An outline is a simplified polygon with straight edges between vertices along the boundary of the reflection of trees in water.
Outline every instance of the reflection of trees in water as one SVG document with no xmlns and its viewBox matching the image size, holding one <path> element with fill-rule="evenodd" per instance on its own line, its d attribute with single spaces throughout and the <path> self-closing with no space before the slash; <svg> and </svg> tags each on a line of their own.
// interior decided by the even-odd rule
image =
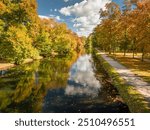
<svg viewBox="0 0 150 130">
<path fill-rule="evenodd" d="M 5 112 L 40 112 L 42 108 L 43 102 L 43 100 L 46 94 L 46 90 L 48 89 L 52 89 L 56 88 L 65 87 L 67 83 L 68 75 L 69 70 L 72 64 L 75 61 L 76 57 L 75 55 L 72 59 L 68 58 L 62 58 L 64 59 L 57 58 L 50 60 L 44 60 L 40 62 L 38 61 L 35 62 L 27 65 L 25 65 L 10 69 L 4 76 L 0 78 L 0 111 Z"/>
</svg>

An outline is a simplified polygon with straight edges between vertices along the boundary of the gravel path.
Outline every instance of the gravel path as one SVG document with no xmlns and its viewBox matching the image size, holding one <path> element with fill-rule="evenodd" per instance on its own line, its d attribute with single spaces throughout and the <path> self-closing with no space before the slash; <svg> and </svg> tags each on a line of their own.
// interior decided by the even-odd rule
<svg viewBox="0 0 150 130">
<path fill-rule="evenodd" d="M 150 100 L 150 84 L 144 81 L 142 80 L 144 79 L 142 79 L 136 75 L 127 68 L 119 63 L 113 59 L 109 57 L 104 53 L 98 53 L 115 69 L 118 72 L 122 78 L 126 80 L 127 84 L 134 86 L 149 102 Z"/>
</svg>

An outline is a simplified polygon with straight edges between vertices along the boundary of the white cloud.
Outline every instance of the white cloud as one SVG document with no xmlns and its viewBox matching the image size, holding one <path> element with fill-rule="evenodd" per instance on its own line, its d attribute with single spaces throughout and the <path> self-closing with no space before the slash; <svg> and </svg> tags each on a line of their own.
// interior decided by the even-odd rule
<svg viewBox="0 0 150 130">
<path fill-rule="evenodd" d="M 79 23 L 77 23 L 72 26 L 74 27 L 80 27 L 82 25 Z"/>
<path fill-rule="evenodd" d="M 49 19 L 49 17 L 47 16 L 40 15 L 38 16 L 42 19 Z"/>
<path fill-rule="evenodd" d="M 62 8 L 59 12 L 64 15 L 66 16 L 70 16 L 71 15 L 70 8 L 69 6 L 67 7 Z"/>
<path fill-rule="evenodd" d="M 61 21 L 60 16 L 55 16 L 56 20 Z"/>
<path fill-rule="evenodd" d="M 70 0 L 64 0 L 64 2 L 68 2 Z"/>
<path fill-rule="evenodd" d="M 57 12 L 57 9 L 54 9 L 55 12 Z"/>
<path fill-rule="evenodd" d="M 65 21 L 59 17 L 61 16 L 55 16 L 57 15 L 50 14 L 48 18 L 48 16 L 39 15 L 40 18 L 45 19 L 53 18 L 57 20 L 58 21 Z"/>
<path fill-rule="evenodd" d="M 50 18 L 53 18 L 57 20 L 58 21 L 65 21 L 59 17 L 61 16 L 57 16 L 52 14 L 48 16 L 50 16 Z"/>
<path fill-rule="evenodd" d="M 91 33 L 94 27 L 100 22 L 99 18 L 99 14 L 100 8 L 105 9 L 105 4 L 111 1 L 112 0 L 83 0 L 82 2 L 74 4 L 74 5 L 66 7 L 61 8 L 61 9 L 58 11 L 62 14 L 66 16 L 69 16 L 74 15 L 76 18 L 72 20 L 74 23 L 74 25 L 73 26 L 77 28 L 77 33 L 80 35 L 86 35 L 86 36 L 90 34 L 88 33 Z"/>
<path fill-rule="evenodd" d="M 100 83 L 96 78 L 93 72 L 93 71 L 91 56 L 87 55 L 83 55 L 85 56 L 81 56 L 76 63 L 74 63 L 71 69 L 69 80 L 68 84 L 65 90 L 65 94 L 68 95 L 86 95 L 91 97 L 95 97 L 98 96 L 99 90 L 100 92 L 101 85 Z"/>
</svg>

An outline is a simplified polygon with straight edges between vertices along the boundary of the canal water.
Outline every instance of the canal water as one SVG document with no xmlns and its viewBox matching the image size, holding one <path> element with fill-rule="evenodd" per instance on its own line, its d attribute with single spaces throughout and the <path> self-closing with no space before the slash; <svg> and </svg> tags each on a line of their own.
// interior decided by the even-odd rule
<svg viewBox="0 0 150 130">
<path fill-rule="evenodd" d="M 101 112 L 110 113 L 114 113 L 129 112 L 128 107 L 124 103 L 120 97 L 119 94 L 113 85 L 111 85 L 110 79 L 105 75 L 103 70 L 98 68 L 97 65 L 98 64 L 100 68 L 100 65 L 97 61 L 96 63 L 91 55 L 86 54 L 81 56 L 76 60 L 69 58 L 55 58 L 50 60 L 46 60 L 38 61 L 28 64 L 9 69 L 9 70 L 0 71 L 0 112 L 28 112 L 32 113 L 32 112 L 55 113 L 90 113 L 88 112 L 94 113 Z"/>
</svg>

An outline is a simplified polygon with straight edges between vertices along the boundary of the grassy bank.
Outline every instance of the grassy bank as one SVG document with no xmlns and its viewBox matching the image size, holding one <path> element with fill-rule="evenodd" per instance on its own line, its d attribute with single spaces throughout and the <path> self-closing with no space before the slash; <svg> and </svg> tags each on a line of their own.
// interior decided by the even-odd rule
<svg viewBox="0 0 150 130">
<path fill-rule="evenodd" d="M 17 66 L 13 63 L 1 63 L 0 61 L 0 70 L 5 70 L 15 66 Z M 29 59 L 25 59 L 22 64 L 26 64 L 34 61 L 33 59 L 27 58 Z M 40 56 L 39 57 L 38 56 L 36 60 L 39 60 L 44 58 Z"/>
<path fill-rule="evenodd" d="M 0 63 L 0 70 L 4 70 L 15 66 L 15 64 L 7 63 Z"/>
<path fill-rule="evenodd" d="M 109 65 L 108 62 L 107 63 L 95 49 L 94 55 L 95 54 L 98 59 L 99 60 L 100 60 L 101 65 L 105 70 L 111 78 L 112 80 L 113 85 L 118 89 L 120 95 L 126 103 L 128 106 L 131 112 L 137 113 L 144 112 L 150 112 L 150 109 L 149 104 L 141 94 L 136 90 L 134 86 L 131 86 L 127 85 L 123 78 L 122 79 L 112 66 Z"/>
</svg>

